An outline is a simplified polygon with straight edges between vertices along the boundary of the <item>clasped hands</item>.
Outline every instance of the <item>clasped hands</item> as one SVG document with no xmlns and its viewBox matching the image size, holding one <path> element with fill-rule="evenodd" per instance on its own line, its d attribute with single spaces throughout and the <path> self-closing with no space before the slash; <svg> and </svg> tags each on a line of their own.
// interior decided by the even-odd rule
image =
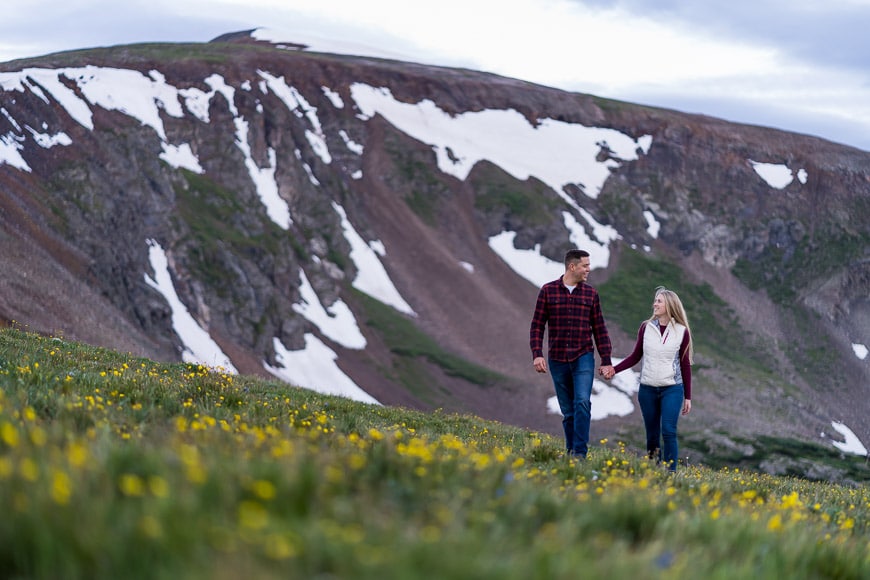
<svg viewBox="0 0 870 580">
<path fill-rule="evenodd" d="M 614 367 L 611 365 L 602 365 L 598 371 L 599 373 L 604 379 L 609 380 L 616 374 Z M 533 366 L 538 373 L 546 373 L 546 363 L 544 357 L 536 357 L 533 361 Z"/>
</svg>

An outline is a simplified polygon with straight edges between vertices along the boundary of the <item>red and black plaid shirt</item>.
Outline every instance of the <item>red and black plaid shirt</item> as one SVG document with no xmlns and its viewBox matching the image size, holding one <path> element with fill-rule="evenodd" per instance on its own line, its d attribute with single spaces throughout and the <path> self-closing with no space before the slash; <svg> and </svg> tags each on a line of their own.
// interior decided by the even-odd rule
<svg viewBox="0 0 870 580">
<path fill-rule="evenodd" d="M 610 365 L 612 348 L 602 311 L 598 292 L 586 283 L 579 283 L 573 292 L 569 292 L 560 278 L 542 286 L 539 292 L 530 329 L 530 346 L 533 358 L 543 357 L 543 335 L 545 326 L 548 327 L 548 349 L 549 358 L 563 362 L 571 361 L 593 350 L 596 345 L 601 361 L 601 365 Z"/>
</svg>

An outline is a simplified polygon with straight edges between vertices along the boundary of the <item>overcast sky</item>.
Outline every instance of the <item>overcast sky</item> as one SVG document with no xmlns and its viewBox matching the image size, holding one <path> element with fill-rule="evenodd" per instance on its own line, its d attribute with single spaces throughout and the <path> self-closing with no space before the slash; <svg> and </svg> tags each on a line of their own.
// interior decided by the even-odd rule
<svg viewBox="0 0 870 580">
<path fill-rule="evenodd" d="M 285 40 L 309 43 L 315 49 L 364 53 L 491 72 L 564 89 L 815 135 L 870 151 L 870 0 L 444 0 L 422 3 L 403 0 L 24 0 L 4 0 L 0 6 L 0 62 L 66 50 L 152 41 L 205 42 L 223 33 L 266 27 Z"/>
</svg>

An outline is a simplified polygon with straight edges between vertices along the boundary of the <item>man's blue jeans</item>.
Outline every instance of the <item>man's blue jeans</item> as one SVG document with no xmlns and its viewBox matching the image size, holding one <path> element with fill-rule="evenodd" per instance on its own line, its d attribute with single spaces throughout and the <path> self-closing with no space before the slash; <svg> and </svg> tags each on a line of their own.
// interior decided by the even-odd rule
<svg viewBox="0 0 870 580">
<path fill-rule="evenodd" d="M 645 426 L 647 439 L 647 451 L 650 458 L 656 457 L 659 461 L 664 461 L 669 470 L 675 471 L 678 457 L 677 426 L 683 404 L 685 386 L 681 383 L 671 386 L 657 387 L 641 384 L 638 393 L 638 400 Z"/>
<path fill-rule="evenodd" d="M 568 453 L 578 456 L 585 457 L 588 450 L 591 416 L 591 395 L 595 360 L 593 352 L 589 352 L 572 361 L 566 362 L 549 360 L 548 363 L 560 409 L 563 416 L 563 426 Z"/>
</svg>

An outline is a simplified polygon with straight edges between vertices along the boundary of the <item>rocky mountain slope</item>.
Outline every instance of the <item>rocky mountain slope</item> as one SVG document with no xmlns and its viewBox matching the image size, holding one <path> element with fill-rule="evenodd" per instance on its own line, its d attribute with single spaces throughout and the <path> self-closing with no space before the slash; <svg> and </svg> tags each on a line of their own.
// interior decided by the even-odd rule
<svg viewBox="0 0 870 580">
<path fill-rule="evenodd" d="M 593 252 L 592 284 L 599 288 L 619 356 L 629 354 L 639 322 L 649 315 L 653 289 L 663 283 L 681 293 L 697 339 L 693 414 L 681 421 L 683 453 L 691 461 L 759 467 L 768 471 L 834 479 L 855 478 L 856 451 L 870 442 L 870 357 L 870 153 L 802 135 L 576 94 L 477 72 L 273 47 L 239 34 L 196 45 L 154 44 L 64 53 L 0 65 L 0 319 L 10 324 L 164 360 L 196 361 L 385 404 L 465 412 L 558 434 L 561 420 L 549 410 L 550 379 L 532 372 L 527 327 L 539 284 L 560 275 L 563 252 L 578 245 Z M 615 437 L 639 445 L 643 431 L 629 375 L 611 385 L 596 383 L 594 437 Z"/>
</svg>

